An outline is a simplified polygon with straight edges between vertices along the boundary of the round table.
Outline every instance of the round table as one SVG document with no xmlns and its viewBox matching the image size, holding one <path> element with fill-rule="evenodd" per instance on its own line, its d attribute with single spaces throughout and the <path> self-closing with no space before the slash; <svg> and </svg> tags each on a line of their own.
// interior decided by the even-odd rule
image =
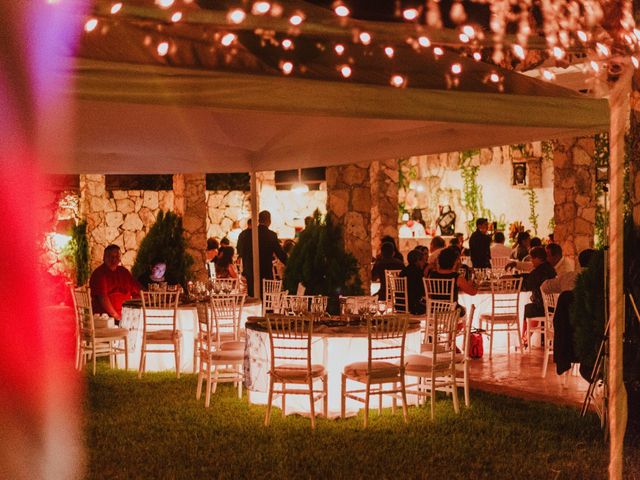
<svg viewBox="0 0 640 480">
<path fill-rule="evenodd" d="M 198 327 L 197 309 L 195 303 L 186 303 L 178 306 L 177 323 L 177 328 L 182 334 L 182 341 L 180 345 L 181 360 L 180 371 L 184 373 L 195 373 L 194 352 L 194 341 L 197 337 Z M 139 366 L 141 350 L 143 327 L 143 319 L 142 306 L 139 300 L 131 300 L 123 304 L 120 326 L 129 330 L 128 341 L 128 364 L 130 370 L 137 370 Z M 146 371 L 161 371 L 170 370 L 175 371 L 175 361 L 173 353 L 146 353 Z M 249 317 L 259 315 L 263 306 L 260 301 L 251 300 L 244 303 L 241 316 L 241 330 Z M 124 354 L 119 354 L 118 359 L 118 366 L 124 366 Z M 154 349 L 162 346 L 154 345 Z"/>
<path fill-rule="evenodd" d="M 314 330 L 312 337 L 312 364 L 321 364 L 326 368 L 328 376 L 328 418 L 340 418 L 341 392 L 341 374 L 346 365 L 355 362 L 368 360 L 368 335 L 366 326 L 330 326 L 320 323 Z M 261 318 L 249 318 L 246 327 L 246 338 L 244 372 L 249 403 L 266 405 L 269 387 L 270 352 L 269 335 Z M 285 414 L 298 414 L 309 415 L 309 395 L 287 395 Z M 419 322 L 411 322 L 407 332 L 405 344 L 405 355 L 420 353 L 421 332 Z M 346 407 L 346 415 L 355 416 L 364 404 L 347 398 Z M 383 407 L 390 407 L 392 402 L 390 396 L 383 396 Z M 417 405 L 417 397 L 408 395 L 408 403 Z M 378 404 L 378 396 L 372 396 L 371 407 L 376 408 Z M 274 397 L 274 406 L 280 407 L 280 398 Z M 316 404 L 316 413 L 321 411 L 321 400 Z"/>
</svg>

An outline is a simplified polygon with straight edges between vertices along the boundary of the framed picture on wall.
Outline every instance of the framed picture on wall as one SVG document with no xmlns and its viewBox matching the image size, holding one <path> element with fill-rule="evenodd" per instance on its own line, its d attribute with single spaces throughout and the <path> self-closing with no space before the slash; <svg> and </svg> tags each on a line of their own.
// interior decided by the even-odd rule
<svg viewBox="0 0 640 480">
<path fill-rule="evenodd" d="M 528 186 L 527 177 L 527 161 L 522 161 L 520 162 L 513 162 L 512 167 L 512 186 L 520 188 L 525 188 Z"/>
</svg>

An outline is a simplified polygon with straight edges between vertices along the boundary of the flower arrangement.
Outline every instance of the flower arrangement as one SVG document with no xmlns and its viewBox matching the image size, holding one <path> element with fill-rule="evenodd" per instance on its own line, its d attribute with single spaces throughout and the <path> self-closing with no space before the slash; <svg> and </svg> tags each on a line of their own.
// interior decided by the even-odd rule
<svg viewBox="0 0 640 480">
<path fill-rule="evenodd" d="M 524 226 L 521 221 L 513 221 L 509 226 L 509 238 L 511 242 L 512 245 L 515 245 L 517 238 L 517 237 L 520 232 L 524 232 L 525 230 Z"/>
</svg>

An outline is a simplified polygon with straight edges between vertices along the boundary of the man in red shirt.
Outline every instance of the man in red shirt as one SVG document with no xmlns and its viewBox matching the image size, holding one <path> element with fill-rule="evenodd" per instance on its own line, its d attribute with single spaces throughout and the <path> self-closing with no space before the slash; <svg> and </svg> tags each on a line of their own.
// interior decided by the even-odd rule
<svg viewBox="0 0 640 480">
<path fill-rule="evenodd" d="M 120 266 L 121 258 L 120 248 L 116 245 L 112 244 L 105 248 L 103 258 L 103 264 L 98 267 L 92 274 L 90 280 L 90 285 L 92 297 L 92 304 L 94 313 L 106 313 L 115 319 L 119 322 L 121 318 L 121 311 L 123 302 L 134 297 L 139 297 L 141 288 L 137 281 L 133 278 L 130 272 L 124 267 Z"/>
</svg>

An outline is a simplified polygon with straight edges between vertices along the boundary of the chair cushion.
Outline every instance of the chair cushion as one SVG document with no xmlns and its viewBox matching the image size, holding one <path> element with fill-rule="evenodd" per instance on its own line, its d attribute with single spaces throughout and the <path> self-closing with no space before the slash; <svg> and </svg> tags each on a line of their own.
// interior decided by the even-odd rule
<svg viewBox="0 0 640 480">
<path fill-rule="evenodd" d="M 154 331 L 147 331 L 145 336 L 147 341 L 172 341 L 176 338 L 181 337 L 181 332 L 177 330 L 175 332 L 172 330 L 156 330 Z"/>
<path fill-rule="evenodd" d="M 305 381 L 308 377 L 307 366 L 300 364 L 282 364 L 273 369 L 272 371 L 275 377 L 287 380 L 293 382 Z M 314 364 L 311 367 L 311 377 L 314 378 L 326 375 L 324 365 Z"/>
<path fill-rule="evenodd" d="M 245 342 L 241 341 L 225 341 L 220 344 L 220 350 L 240 350 L 244 351 L 245 347 Z"/>
<path fill-rule="evenodd" d="M 432 357 L 433 351 L 433 344 L 421 344 L 421 356 Z M 461 352 L 456 352 L 453 360 L 457 363 L 462 363 L 464 360 L 464 354 Z M 439 356 L 445 353 L 446 349 L 439 347 L 437 351 Z M 446 358 L 448 362 L 448 356 L 442 355 L 440 359 L 443 360 Z"/>
<path fill-rule="evenodd" d="M 398 376 L 400 371 L 399 366 L 390 362 L 380 361 L 372 361 L 370 376 L 377 379 Z M 352 378 L 361 378 L 367 376 L 368 362 L 356 362 L 346 365 L 343 371 L 346 376 Z"/>
<path fill-rule="evenodd" d="M 128 335 L 129 331 L 125 328 L 100 328 L 94 330 L 94 335 L 96 339 L 117 338 L 121 338 Z"/>
<path fill-rule="evenodd" d="M 413 375 L 429 375 L 434 367 L 432 357 L 425 355 L 411 355 L 406 358 L 405 374 L 410 376 Z M 451 364 L 450 357 L 446 356 L 444 357 L 440 357 L 435 367 L 436 370 L 440 370 L 447 369 Z"/>
<path fill-rule="evenodd" d="M 497 314 L 493 316 L 490 314 L 480 314 L 480 320 L 491 321 L 494 323 L 510 323 L 517 322 L 520 318 L 514 314 Z"/>
<path fill-rule="evenodd" d="M 244 361 L 244 350 L 233 349 L 231 350 L 217 350 L 209 353 L 209 358 L 213 361 L 232 361 L 230 362 Z"/>
</svg>

